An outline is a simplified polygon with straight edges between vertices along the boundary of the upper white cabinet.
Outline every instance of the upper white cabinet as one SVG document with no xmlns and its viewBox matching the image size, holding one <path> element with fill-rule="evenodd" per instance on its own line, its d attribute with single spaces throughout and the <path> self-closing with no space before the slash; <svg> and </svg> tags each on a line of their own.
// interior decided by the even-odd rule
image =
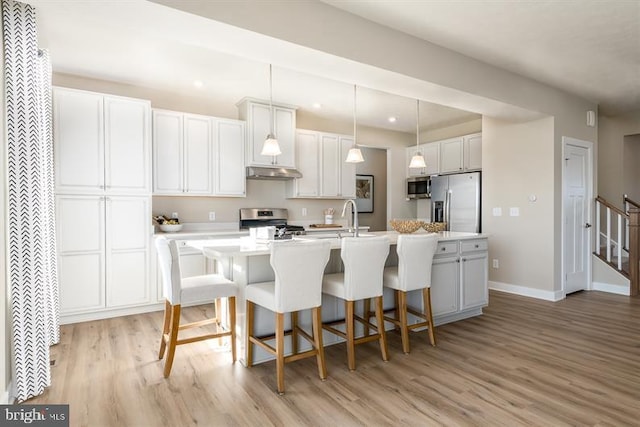
<svg viewBox="0 0 640 427">
<path fill-rule="evenodd" d="M 119 97 L 84 91 L 55 87 L 53 93 L 53 104 L 56 192 L 63 194 L 95 194 L 103 192 L 113 194 L 141 194 L 150 193 L 150 101 Z"/>
<path fill-rule="evenodd" d="M 426 176 L 438 174 L 440 171 L 440 146 L 438 142 L 431 143 L 420 144 L 418 149 L 414 146 L 407 148 L 407 165 L 408 177 L 419 176 Z M 425 159 L 426 167 L 422 168 L 409 168 L 410 161 L 413 156 L 419 149 Z"/>
<path fill-rule="evenodd" d="M 297 167 L 304 177 L 287 182 L 289 197 L 296 198 L 355 198 L 355 165 L 343 162 L 352 143 L 353 139 L 349 136 L 306 130 L 297 130 L 296 143 Z"/>
<path fill-rule="evenodd" d="M 153 110 L 153 128 L 154 194 L 176 195 L 245 196 L 244 153 L 244 123 L 239 121 L 163 110 Z"/>
<path fill-rule="evenodd" d="M 419 149 L 425 158 L 426 168 L 409 168 L 410 160 L 417 150 L 415 146 L 407 147 L 406 152 L 407 177 L 422 176 L 457 173 L 471 171 L 482 170 L 482 133 L 477 133 L 435 142 L 420 144 Z"/>
<path fill-rule="evenodd" d="M 440 174 L 463 172 L 463 139 L 460 137 L 446 140 L 440 142 Z"/>
<path fill-rule="evenodd" d="M 273 128 L 279 144 L 282 154 L 277 156 L 264 156 L 260 154 L 267 135 L 271 132 L 272 120 L 270 107 L 268 102 L 250 99 L 243 99 L 238 104 L 240 119 L 247 122 L 247 166 L 287 167 L 296 168 L 295 142 L 296 126 L 296 109 L 290 106 L 278 105 L 273 104 Z"/>
<path fill-rule="evenodd" d="M 245 123 L 241 121 L 226 119 L 214 119 L 214 156 L 215 160 L 214 189 L 214 194 L 221 196 L 246 196 L 246 188 L 245 167 L 244 163 L 245 155 Z"/>
<path fill-rule="evenodd" d="M 482 169 L 482 133 L 468 135 L 463 137 L 463 167 L 465 171 L 480 170 Z"/>
</svg>

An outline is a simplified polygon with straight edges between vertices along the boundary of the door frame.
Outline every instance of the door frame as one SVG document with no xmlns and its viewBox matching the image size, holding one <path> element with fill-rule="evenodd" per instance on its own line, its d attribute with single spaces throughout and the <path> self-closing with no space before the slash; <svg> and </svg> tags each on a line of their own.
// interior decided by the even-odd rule
<svg viewBox="0 0 640 427">
<path fill-rule="evenodd" d="M 587 222 L 593 223 L 594 207 L 592 202 L 594 199 L 594 188 L 595 168 L 593 151 L 594 149 L 594 143 L 589 141 L 582 140 L 570 137 L 562 136 L 562 166 L 561 170 L 562 178 L 561 215 L 561 232 L 562 236 L 561 245 L 561 286 L 562 298 L 566 298 L 566 280 L 565 249 L 566 235 L 565 212 L 566 181 L 565 170 L 566 149 L 567 145 L 572 145 L 581 147 L 587 150 L 588 163 L 590 167 L 589 173 L 586 198 L 588 202 Z M 588 253 L 586 266 L 587 270 L 587 277 L 586 290 L 592 290 L 593 286 L 592 281 L 592 263 L 593 241 L 594 227 L 587 235 L 588 244 Z"/>
</svg>

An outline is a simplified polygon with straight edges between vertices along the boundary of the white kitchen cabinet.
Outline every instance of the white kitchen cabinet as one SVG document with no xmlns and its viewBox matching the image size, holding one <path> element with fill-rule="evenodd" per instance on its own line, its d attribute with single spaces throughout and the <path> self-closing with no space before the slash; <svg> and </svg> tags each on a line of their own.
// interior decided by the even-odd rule
<svg viewBox="0 0 640 427">
<path fill-rule="evenodd" d="M 295 142 L 296 128 L 296 107 L 273 104 L 273 129 L 279 144 L 282 154 L 278 156 L 264 156 L 260 154 L 266 137 L 271 131 L 272 120 L 269 102 L 245 98 L 238 103 L 239 113 L 239 118 L 247 122 L 247 144 L 246 148 L 247 160 L 247 166 L 283 167 L 296 168 Z"/>
<path fill-rule="evenodd" d="M 488 305 L 488 291 L 487 287 L 488 273 L 488 254 L 487 239 L 482 240 L 472 240 L 461 242 L 461 294 L 460 305 L 461 309 L 465 309 Z"/>
<path fill-rule="evenodd" d="M 439 142 L 420 144 L 418 149 L 414 146 L 407 148 L 407 177 L 437 175 L 440 171 L 440 147 Z M 410 161 L 413 156 L 419 149 L 425 159 L 426 167 L 422 168 L 409 168 Z"/>
<path fill-rule="evenodd" d="M 433 313 L 433 317 L 458 312 L 459 290 L 460 261 L 457 255 L 452 256 L 438 257 L 434 258 L 432 266 L 431 289 L 431 298 Z"/>
<path fill-rule="evenodd" d="M 292 180 L 287 183 L 289 197 L 296 198 L 325 198 L 338 199 L 355 197 L 355 165 L 344 162 L 347 152 L 354 142 L 350 136 L 306 130 L 297 130 L 296 148 L 298 168 L 302 174 L 302 178 Z"/>
<path fill-rule="evenodd" d="M 478 134 L 467 135 L 463 137 L 463 167 L 465 171 L 473 171 L 482 169 L 482 133 L 476 133 Z"/>
<path fill-rule="evenodd" d="M 246 192 L 245 184 L 244 151 L 245 125 L 241 121 L 162 110 L 153 110 L 154 144 L 153 148 L 154 170 L 154 194 L 163 195 L 225 196 L 245 196 Z"/>
<path fill-rule="evenodd" d="M 440 174 L 463 172 L 463 137 L 459 137 L 440 141 Z"/>
<path fill-rule="evenodd" d="M 151 299 L 150 293 L 148 236 L 150 231 L 149 220 L 151 214 L 149 197 L 123 196 L 105 196 L 57 195 L 56 201 L 60 297 L 61 315 L 100 311 L 125 306 L 132 306 L 149 303 Z"/>
<path fill-rule="evenodd" d="M 212 156 L 210 139 L 211 127 L 211 122 L 208 117 L 161 110 L 153 110 L 153 137 L 154 145 L 153 149 L 154 167 L 154 194 L 179 195 L 185 194 L 200 195 L 208 195 L 212 193 Z"/>
<path fill-rule="evenodd" d="M 56 192 L 62 194 L 142 194 L 150 192 L 150 101 L 119 97 L 91 92 L 55 87 L 53 93 L 54 146 L 56 187 Z"/>
<path fill-rule="evenodd" d="M 184 160 L 182 165 L 184 181 L 183 192 L 195 195 L 208 195 L 213 193 L 212 174 L 212 156 L 211 127 L 212 123 L 209 117 L 190 114 L 183 114 L 184 137 L 183 142 L 184 146 L 183 150 Z"/>
<path fill-rule="evenodd" d="M 214 119 L 214 153 L 215 163 L 214 186 L 214 194 L 220 196 L 238 196 L 242 197 L 246 196 L 245 153 L 245 123 L 237 120 L 223 119 Z"/>
<path fill-rule="evenodd" d="M 287 182 L 288 189 L 291 197 L 310 198 L 314 198 L 320 196 L 320 161 L 318 153 L 320 152 L 320 132 L 303 130 L 297 130 L 296 135 L 296 145 L 297 167 L 303 177 Z"/>
</svg>

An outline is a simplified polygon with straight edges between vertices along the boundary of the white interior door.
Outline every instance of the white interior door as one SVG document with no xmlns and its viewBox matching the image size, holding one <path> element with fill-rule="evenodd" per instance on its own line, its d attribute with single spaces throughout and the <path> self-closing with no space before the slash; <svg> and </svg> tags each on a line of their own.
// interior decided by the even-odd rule
<svg viewBox="0 0 640 427">
<path fill-rule="evenodd" d="M 563 256 L 565 277 L 564 290 L 565 294 L 587 289 L 590 278 L 590 263 L 591 241 L 590 237 L 592 186 L 592 166 L 591 143 L 563 137 L 564 155 L 563 186 L 564 224 L 564 252 Z"/>
</svg>

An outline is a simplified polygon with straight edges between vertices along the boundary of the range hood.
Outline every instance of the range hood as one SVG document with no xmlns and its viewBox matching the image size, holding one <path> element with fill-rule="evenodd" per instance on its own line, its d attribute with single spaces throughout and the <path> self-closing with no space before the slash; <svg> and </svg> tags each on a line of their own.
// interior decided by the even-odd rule
<svg viewBox="0 0 640 427">
<path fill-rule="evenodd" d="M 248 179 L 259 179 L 282 180 L 287 180 L 297 178 L 302 178 L 302 174 L 296 169 L 284 168 L 260 167 L 247 167 L 246 171 L 246 175 Z"/>
</svg>

